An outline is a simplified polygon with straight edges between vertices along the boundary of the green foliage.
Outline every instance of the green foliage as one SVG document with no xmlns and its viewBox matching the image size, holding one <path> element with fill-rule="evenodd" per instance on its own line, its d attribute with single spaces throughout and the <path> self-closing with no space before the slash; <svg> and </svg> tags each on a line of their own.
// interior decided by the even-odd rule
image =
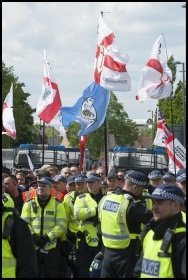
<svg viewBox="0 0 188 280">
<path fill-rule="evenodd" d="M 25 84 L 18 81 L 18 77 L 14 74 L 13 66 L 12 66 L 8 68 L 2 60 L 2 106 L 6 96 L 10 92 L 11 82 L 13 83 L 13 113 L 15 121 L 16 126 L 17 138 L 16 140 L 11 139 L 9 136 L 5 135 L 2 136 L 2 147 L 4 148 L 13 147 L 17 147 L 19 144 L 24 143 L 32 143 L 33 139 L 33 124 L 34 122 L 32 114 L 35 112 L 35 109 L 32 109 L 30 105 L 28 104 L 27 99 L 30 95 L 29 93 L 25 93 L 23 89 L 21 88 L 25 87 Z M 4 131 L 4 129 L 2 126 L 2 131 Z"/>
<path fill-rule="evenodd" d="M 184 117 L 183 98 L 183 85 L 182 81 L 179 81 L 176 89 L 173 93 L 172 96 L 164 99 L 158 100 L 158 104 L 157 105 L 161 111 L 163 115 L 163 116 L 167 123 L 169 127 L 172 127 L 172 123 L 174 125 L 183 125 Z M 172 72 L 173 77 L 173 81 L 174 83 L 176 79 L 177 65 L 175 63 L 173 56 L 172 55 L 168 61 L 168 65 Z M 186 91 L 186 84 L 185 86 L 185 93 Z"/>
</svg>

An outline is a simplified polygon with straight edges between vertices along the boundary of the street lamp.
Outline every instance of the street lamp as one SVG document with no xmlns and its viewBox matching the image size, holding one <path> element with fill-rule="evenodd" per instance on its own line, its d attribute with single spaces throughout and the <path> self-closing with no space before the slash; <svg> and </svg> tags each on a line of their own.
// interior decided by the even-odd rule
<svg viewBox="0 0 188 280">
<path fill-rule="evenodd" d="M 184 147 L 186 147 L 186 104 L 185 104 L 186 102 L 185 97 L 186 99 L 185 90 L 185 74 L 184 63 L 179 61 L 176 61 L 175 64 L 176 65 L 182 64 L 182 71 L 179 72 L 182 72 L 183 81 L 182 84 L 182 90 L 183 106 L 183 129 L 184 127 L 183 136 Z"/>
<path fill-rule="evenodd" d="M 151 136 L 152 140 L 152 146 L 153 144 L 153 110 L 149 110 L 146 112 L 151 112 L 152 114 L 152 138 Z"/>
</svg>

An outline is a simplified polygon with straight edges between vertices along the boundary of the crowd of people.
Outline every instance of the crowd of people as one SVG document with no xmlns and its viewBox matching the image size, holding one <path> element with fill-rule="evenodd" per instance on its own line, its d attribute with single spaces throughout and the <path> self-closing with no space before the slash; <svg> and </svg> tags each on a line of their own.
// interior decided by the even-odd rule
<svg viewBox="0 0 188 280">
<path fill-rule="evenodd" d="M 39 169 L 34 171 L 23 168 L 12 171 L 3 166 L 2 171 L 2 278 L 151 278 L 186 278 L 186 169 L 180 169 L 176 175 L 169 171 L 163 174 L 158 170 L 154 170 L 147 175 L 139 171 L 119 169 L 117 172 L 111 171 L 107 174 L 105 168 L 101 166 L 94 170 L 83 173 L 77 166 L 65 167 L 60 170 L 55 166 L 44 165 Z"/>
</svg>

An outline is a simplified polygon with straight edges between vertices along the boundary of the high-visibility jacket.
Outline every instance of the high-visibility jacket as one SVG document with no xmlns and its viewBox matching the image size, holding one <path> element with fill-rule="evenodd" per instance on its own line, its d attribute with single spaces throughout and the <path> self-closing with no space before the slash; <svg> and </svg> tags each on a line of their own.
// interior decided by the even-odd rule
<svg viewBox="0 0 188 280">
<path fill-rule="evenodd" d="M 163 241 L 163 239 L 159 240 L 153 240 L 153 235 L 154 233 L 151 229 L 146 235 L 144 239 L 143 246 L 143 255 L 142 266 L 142 270 L 140 278 L 174 278 L 171 255 L 172 253 L 172 244 L 170 244 L 170 245 L 166 253 L 167 253 L 165 258 L 164 252 L 160 249 Z M 175 234 L 177 234 L 181 232 L 186 232 L 186 227 L 182 227 L 175 230 Z M 161 252 L 161 256 L 159 256 L 160 254 Z"/>
<path fill-rule="evenodd" d="M 47 242 L 44 247 L 45 250 L 49 250 L 55 248 L 57 245 L 58 238 L 59 238 L 66 233 L 67 227 L 66 214 L 65 209 L 63 203 L 54 197 L 51 197 L 47 205 L 43 208 L 41 208 L 38 202 L 38 199 L 35 197 L 24 203 L 22 211 L 21 216 L 29 225 L 31 231 L 31 235 L 35 233 L 39 235 L 43 234 L 47 234 L 51 242 Z M 35 247 L 36 251 L 38 248 L 36 245 Z"/>
<path fill-rule="evenodd" d="M 9 242 L 10 237 L 6 238 L 2 238 L 2 278 L 16 278 L 16 260 L 13 255 L 12 252 Z M 8 216 L 14 214 L 11 212 L 3 212 L 2 217 L 2 232 L 3 234 L 5 223 L 5 221 Z"/>
<path fill-rule="evenodd" d="M 30 199 L 37 197 L 37 189 L 31 189 L 31 190 L 23 192 L 22 193 L 22 197 L 24 202 L 28 201 Z M 56 191 L 53 187 L 50 194 L 52 194 L 50 195 L 56 198 L 60 201 L 63 201 L 64 195 L 64 194 L 58 191 Z"/>
<path fill-rule="evenodd" d="M 185 224 L 186 224 L 186 213 L 182 211 L 181 210 L 182 215 L 182 219 Z"/>
<path fill-rule="evenodd" d="M 3 206 L 10 207 L 14 208 L 15 207 L 14 202 L 10 195 L 8 193 L 4 193 L 4 195 L 2 197 L 2 203 L 5 205 Z"/>
<path fill-rule="evenodd" d="M 99 203 L 98 209 L 99 217 L 101 224 L 101 228 L 102 238 L 104 246 L 109 248 L 116 249 L 123 249 L 128 247 L 131 239 L 136 239 L 136 237 L 139 237 L 139 234 L 130 234 L 127 224 L 126 217 L 126 212 L 129 205 L 129 198 L 133 198 L 128 195 L 118 195 L 113 193 L 109 193 L 109 194 L 103 197 Z"/>
<path fill-rule="evenodd" d="M 152 199 L 148 198 L 145 198 L 146 206 L 148 210 L 152 210 L 153 206 L 153 204 Z M 141 195 L 145 196 L 149 195 L 148 191 L 146 190 L 148 189 L 144 189 L 143 192 L 143 194 Z"/>
<path fill-rule="evenodd" d="M 93 247 L 97 247 L 99 243 L 99 239 L 97 234 L 98 232 L 98 226 L 96 223 L 95 225 L 93 221 L 88 220 L 89 218 L 96 217 L 97 220 L 97 202 L 93 199 L 89 193 L 83 193 L 85 194 L 81 194 L 76 198 L 74 206 L 74 217 L 80 221 L 79 223 L 78 230 L 84 233 L 86 242 L 89 246 Z"/>
<path fill-rule="evenodd" d="M 72 191 L 72 192 L 67 193 L 64 197 L 63 203 L 64 205 L 67 217 L 67 227 L 72 233 L 76 233 L 78 231 L 79 221 L 79 220 L 75 218 L 74 213 L 74 205 L 76 198 L 76 191 Z"/>
</svg>

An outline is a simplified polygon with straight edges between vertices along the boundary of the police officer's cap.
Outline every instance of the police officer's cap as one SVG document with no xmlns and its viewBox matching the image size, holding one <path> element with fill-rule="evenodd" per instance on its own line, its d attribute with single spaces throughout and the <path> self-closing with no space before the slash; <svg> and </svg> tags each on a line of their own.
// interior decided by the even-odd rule
<svg viewBox="0 0 188 280">
<path fill-rule="evenodd" d="M 67 183 L 67 178 L 61 175 L 55 175 L 57 176 L 53 177 L 53 181 L 56 182 L 60 182 Z"/>
<path fill-rule="evenodd" d="M 69 176 L 67 179 L 67 184 L 70 184 L 74 182 L 75 184 L 75 176 Z"/>
<path fill-rule="evenodd" d="M 159 179 L 163 178 L 162 177 L 162 173 L 158 170 L 153 170 L 153 171 L 149 173 L 148 178 L 152 180 Z"/>
<path fill-rule="evenodd" d="M 126 178 L 127 180 L 136 185 L 142 186 L 144 188 L 148 187 L 147 186 L 147 178 L 145 174 L 141 172 L 137 171 L 133 171 L 131 172 L 130 172 Z"/>
<path fill-rule="evenodd" d="M 182 205 L 183 203 L 184 205 L 184 194 L 182 190 L 177 185 L 170 183 L 166 184 L 162 184 L 156 187 L 152 193 L 152 194 L 147 196 L 147 198 L 159 199 L 160 200 L 165 200 L 180 201 Z"/>
<path fill-rule="evenodd" d="M 81 174 L 75 177 L 75 183 L 81 183 L 86 182 L 87 178 L 87 176 L 82 174 Z"/>
<path fill-rule="evenodd" d="M 163 173 L 165 174 L 161 177 L 165 180 L 165 179 L 172 180 L 176 180 L 175 174 L 171 173 L 173 172 L 167 171 L 169 172 Z"/>
<path fill-rule="evenodd" d="M 89 175 L 87 181 L 88 182 L 90 182 L 101 181 L 102 179 L 100 175 L 96 173 L 92 173 L 90 174 Z"/>
<path fill-rule="evenodd" d="M 186 181 L 186 168 L 182 168 L 184 169 L 180 169 L 177 173 L 176 177 L 176 181 L 181 183 Z"/>
<path fill-rule="evenodd" d="M 36 181 L 42 184 L 46 184 L 51 186 L 52 188 L 53 186 L 53 180 L 49 177 L 44 177 L 39 180 Z"/>
</svg>

